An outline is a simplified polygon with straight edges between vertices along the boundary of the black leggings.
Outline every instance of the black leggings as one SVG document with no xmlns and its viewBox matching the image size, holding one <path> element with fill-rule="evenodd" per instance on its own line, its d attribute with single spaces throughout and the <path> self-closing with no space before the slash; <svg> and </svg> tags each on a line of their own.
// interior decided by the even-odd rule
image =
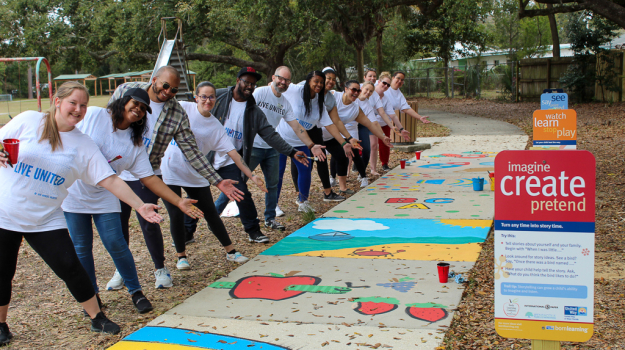
<svg viewBox="0 0 625 350">
<path fill-rule="evenodd" d="M 325 161 L 316 161 L 317 165 L 317 172 L 320 179 L 325 190 L 331 188 L 329 177 L 327 158 Z M 316 126 L 309 130 L 308 129 L 308 134 L 311 139 L 315 144 L 324 145 L 322 129 Z M 299 192 L 299 189 L 297 185 L 298 171 L 293 159 L 291 161 L 291 174 L 296 191 Z M 330 153 L 334 155 L 335 155 L 331 152 Z M 344 157 L 344 151 L 343 154 Z"/>
<path fill-rule="evenodd" d="M 359 173 L 362 178 L 366 177 L 366 166 L 360 154 L 359 150 L 353 149 L 354 158 L 352 159 Z M 340 163 L 339 158 L 332 156 L 330 164 L 330 171 L 333 178 L 336 178 L 337 172 L 344 165 Z M 348 163 L 344 164 L 346 171 L 346 175 L 348 170 L 349 160 L 346 156 L 345 158 Z M 343 176 L 342 174 L 338 176 Z"/>
<path fill-rule="evenodd" d="M 67 229 L 61 229 L 50 231 L 25 233 L 7 230 L 0 228 L 0 306 L 8 305 L 11 299 L 12 281 L 16 271 L 19 249 L 23 238 L 54 272 L 57 276 L 63 280 L 73 296 L 78 302 L 83 303 L 96 295 L 89 277 L 79 260 Z"/>
<path fill-rule="evenodd" d="M 204 217 L 210 229 L 224 247 L 232 244 L 226 229 L 215 207 L 210 189 L 210 187 L 184 187 L 173 185 L 167 185 L 171 190 L 179 196 L 181 196 L 181 188 L 184 188 L 189 198 L 199 200 L 194 205 L 204 213 Z M 170 217 L 170 227 L 172 236 L 177 252 L 181 253 L 185 252 L 186 232 L 184 214 L 179 208 L 163 200 Z"/>
</svg>

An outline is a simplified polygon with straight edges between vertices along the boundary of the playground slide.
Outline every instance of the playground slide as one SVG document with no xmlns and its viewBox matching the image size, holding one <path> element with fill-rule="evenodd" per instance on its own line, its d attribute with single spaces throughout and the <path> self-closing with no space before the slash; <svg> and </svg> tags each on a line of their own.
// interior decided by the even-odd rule
<svg viewBox="0 0 625 350">
<path fill-rule="evenodd" d="M 153 71 L 149 81 L 151 81 L 155 72 L 161 67 L 167 65 L 169 61 L 175 45 L 175 39 L 173 40 L 165 40 L 162 46 Z"/>
</svg>

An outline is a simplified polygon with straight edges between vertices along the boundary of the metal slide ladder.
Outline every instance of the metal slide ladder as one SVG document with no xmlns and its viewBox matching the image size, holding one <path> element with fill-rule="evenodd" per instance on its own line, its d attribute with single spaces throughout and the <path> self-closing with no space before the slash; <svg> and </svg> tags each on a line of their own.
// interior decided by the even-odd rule
<svg viewBox="0 0 625 350">
<path fill-rule="evenodd" d="M 163 38 L 163 42 L 150 80 L 150 82 L 158 69 L 164 66 L 169 65 L 175 68 L 179 73 L 181 78 L 178 92 L 175 97 L 179 100 L 193 100 L 193 92 L 187 76 L 188 68 L 186 58 L 186 49 L 183 42 L 182 25 L 181 19 L 174 17 L 163 17 L 161 20 L 161 32 L 158 38 L 159 44 L 162 36 Z M 178 24 L 176 33 L 173 39 L 167 39 L 166 20 L 173 19 L 177 20 Z"/>
</svg>

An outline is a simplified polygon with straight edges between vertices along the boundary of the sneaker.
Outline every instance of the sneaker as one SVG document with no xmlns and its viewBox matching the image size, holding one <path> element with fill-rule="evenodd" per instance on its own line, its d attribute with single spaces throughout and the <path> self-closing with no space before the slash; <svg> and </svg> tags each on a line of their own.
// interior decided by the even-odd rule
<svg viewBox="0 0 625 350">
<path fill-rule="evenodd" d="M 317 211 L 311 206 L 310 205 L 308 201 L 307 200 L 303 202 L 296 201 L 298 204 L 298 211 L 301 212 L 306 212 L 310 211 L 315 212 Z"/>
<path fill-rule="evenodd" d="M 185 246 L 196 242 L 197 241 L 193 238 L 190 239 L 185 242 Z M 173 241 L 171 245 L 174 247 L 175 247 L 175 243 Z"/>
<path fill-rule="evenodd" d="M 104 306 L 100 298 L 98 293 L 95 294 L 100 310 L 102 310 Z M 90 316 L 86 310 L 84 308 L 83 311 L 83 315 L 86 317 L 90 317 Z"/>
<path fill-rule="evenodd" d="M 110 334 L 118 334 L 121 330 L 119 326 L 115 323 L 110 320 L 101 312 L 96 315 L 96 317 L 91 320 L 91 331 L 96 332 Z"/>
<path fill-rule="evenodd" d="M 337 180 L 335 178 L 331 177 L 330 176 L 330 180 L 329 180 L 331 187 L 335 187 L 339 185 Z"/>
<path fill-rule="evenodd" d="M 132 300 L 135 307 L 141 315 L 142 314 L 149 312 L 153 310 L 153 306 L 150 302 L 141 291 L 136 291 L 132 296 Z"/>
<path fill-rule="evenodd" d="M 154 274 L 156 279 L 155 284 L 155 288 L 160 289 L 173 287 L 173 282 L 170 273 L 170 271 L 165 267 L 155 271 Z"/>
<path fill-rule="evenodd" d="M 265 221 L 265 227 L 269 228 L 273 230 L 276 229 L 284 232 L 285 228 L 286 227 L 274 219 L 270 219 L 270 220 Z"/>
<path fill-rule="evenodd" d="M 275 212 L 276 210 L 276 215 L 277 217 L 281 217 L 285 215 L 285 213 L 281 210 L 279 206 L 276 206 Z"/>
<path fill-rule="evenodd" d="M 245 261 L 250 260 L 239 252 L 235 252 L 234 254 L 230 254 L 226 253 L 226 255 L 227 261 L 231 261 L 239 263 L 247 262 Z"/>
<path fill-rule="evenodd" d="M 366 187 L 369 185 L 369 182 L 367 177 L 360 179 L 360 186 L 361 188 Z"/>
<path fill-rule="evenodd" d="M 265 243 L 269 242 L 269 238 L 262 234 L 262 232 L 258 231 L 254 232 L 249 233 L 249 238 L 248 236 L 249 242 L 260 243 Z"/>
<path fill-rule="evenodd" d="M 324 192 L 324 201 L 328 202 L 329 201 L 342 201 L 346 199 L 345 197 L 335 194 L 337 193 L 331 192 L 330 193 L 326 195 Z"/>
<path fill-rule="evenodd" d="M 391 170 L 391 168 L 387 165 L 383 165 L 382 168 L 383 171 L 387 172 Z"/>
<path fill-rule="evenodd" d="M 190 265 L 187 258 L 186 257 L 184 258 L 180 258 L 177 263 L 176 266 L 178 270 L 191 270 Z"/>
<path fill-rule="evenodd" d="M 13 337 L 13 335 L 10 331 L 8 326 L 7 323 L 0 323 L 0 346 L 2 346 L 8 344 Z"/>
<path fill-rule="evenodd" d="M 118 290 L 123 288 L 124 286 L 124 281 L 118 270 L 116 268 L 114 275 L 107 284 L 106 286 L 106 290 Z"/>
<path fill-rule="evenodd" d="M 351 195 L 355 193 L 356 192 L 350 189 L 346 189 L 345 191 L 340 190 L 339 193 L 340 196 Z"/>
</svg>

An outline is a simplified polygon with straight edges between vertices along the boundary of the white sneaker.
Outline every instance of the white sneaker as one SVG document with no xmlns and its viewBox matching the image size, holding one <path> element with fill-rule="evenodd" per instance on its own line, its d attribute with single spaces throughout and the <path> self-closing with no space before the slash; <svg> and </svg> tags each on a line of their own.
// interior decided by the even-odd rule
<svg viewBox="0 0 625 350">
<path fill-rule="evenodd" d="M 331 187 L 335 187 L 339 185 L 335 178 L 331 177 L 330 178 L 329 180 Z"/>
<path fill-rule="evenodd" d="M 306 199 L 306 201 L 299 203 L 299 201 L 298 200 L 299 205 L 298 206 L 298 211 L 301 212 L 307 212 L 309 211 L 316 212 L 316 210 L 310 206 L 309 202 Z"/>
<path fill-rule="evenodd" d="M 241 254 L 240 252 L 235 252 L 234 254 L 230 254 L 226 253 L 226 257 L 228 261 L 232 261 L 234 262 L 241 263 L 245 262 L 249 259 Z"/>
<path fill-rule="evenodd" d="M 277 217 L 281 217 L 285 215 L 285 213 L 281 210 L 279 206 L 277 204 L 275 211 L 276 211 L 276 215 Z"/>
<path fill-rule="evenodd" d="M 156 279 L 155 284 L 155 288 L 160 289 L 173 287 L 173 282 L 170 273 L 170 271 L 165 267 L 155 271 L 154 274 Z"/>
<path fill-rule="evenodd" d="M 361 181 L 362 179 L 361 175 L 359 174 L 358 173 L 357 180 L 357 181 Z"/>
<path fill-rule="evenodd" d="M 124 280 L 116 268 L 114 275 L 107 284 L 106 287 L 107 290 L 118 290 L 123 288 L 124 286 Z"/>
<path fill-rule="evenodd" d="M 367 177 L 360 179 L 361 184 L 360 186 L 361 188 L 366 187 L 369 185 L 368 179 Z"/>
<path fill-rule="evenodd" d="M 188 258 L 180 258 L 182 259 L 178 259 L 176 266 L 178 270 L 191 270 L 190 265 L 187 259 Z"/>
</svg>

